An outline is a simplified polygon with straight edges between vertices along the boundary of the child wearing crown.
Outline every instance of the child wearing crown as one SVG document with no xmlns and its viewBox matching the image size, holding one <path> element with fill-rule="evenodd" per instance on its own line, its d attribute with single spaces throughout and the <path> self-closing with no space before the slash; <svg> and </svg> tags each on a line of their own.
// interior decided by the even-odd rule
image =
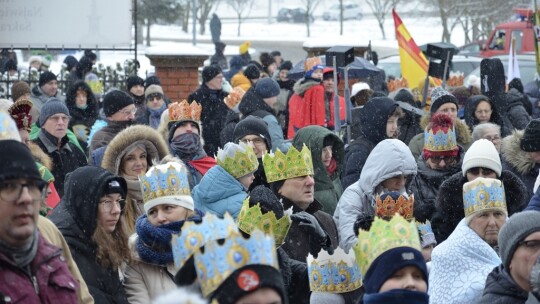
<svg viewBox="0 0 540 304">
<path fill-rule="evenodd" d="M 252 146 L 244 144 L 227 143 L 223 149 L 218 149 L 217 158 L 218 165 L 211 168 L 193 189 L 193 196 L 197 207 L 206 212 L 209 212 L 221 217 L 227 212 L 235 218 L 238 216 L 244 200 L 247 196 L 247 191 L 254 179 L 254 173 L 259 166 L 258 161 Z"/>
</svg>

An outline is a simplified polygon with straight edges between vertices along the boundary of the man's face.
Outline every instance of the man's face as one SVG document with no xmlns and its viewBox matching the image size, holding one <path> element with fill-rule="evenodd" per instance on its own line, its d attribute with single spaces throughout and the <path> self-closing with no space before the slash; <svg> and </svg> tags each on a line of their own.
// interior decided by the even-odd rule
<svg viewBox="0 0 540 304">
<path fill-rule="evenodd" d="M 58 84 L 56 80 L 52 80 L 41 86 L 41 89 L 47 96 L 52 97 L 56 95 L 58 87 Z"/>
<path fill-rule="evenodd" d="M 456 119 L 458 114 L 457 111 L 458 110 L 456 105 L 454 103 L 448 102 L 443 104 L 437 109 L 436 113 L 443 113 L 448 115 L 454 120 Z"/>
<path fill-rule="evenodd" d="M 111 121 L 127 121 L 134 120 L 137 109 L 136 109 L 135 105 L 132 104 L 125 107 L 118 111 L 108 118 Z"/>
<path fill-rule="evenodd" d="M 148 108 L 156 110 L 161 108 L 165 102 L 163 98 L 163 95 L 159 94 L 151 94 L 146 98 L 147 106 Z"/>
<path fill-rule="evenodd" d="M 44 129 L 50 134 L 59 139 L 63 138 L 66 135 L 70 117 L 62 113 L 58 113 L 53 115 L 48 118 L 43 126 Z"/>
<path fill-rule="evenodd" d="M 491 246 L 497 245 L 498 241 L 498 235 L 500 230 L 504 224 L 506 220 L 506 214 L 499 210 L 486 210 L 480 212 L 473 217 L 470 222 L 469 226 L 472 230 L 478 234 L 478 236 Z"/>
<path fill-rule="evenodd" d="M 0 240 L 6 244 L 15 248 L 20 248 L 27 244 L 31 239 L 36 228 L 36 224 L 41 201 L 42 190 L 45 183 L 32 180 L 23 179 L 7 180 L 0 183 Z M 26 187 L 18 188 L 22 185 Z M 18 195 L 20 190 L 20 197 Z"/>
<path fill-rule="evenodd" d="M 325 90 L 325 92 L 331 93 L 334 92 L 334 82 L 333 77 L 325 77 L 322 82 Z"/>
<path fill-rule="evenodd" d="M 194 122 L 186 121 L 178 126 L 175 130 L 174 135 L 173 133 L 173 138 L 175 138 L 180 135 L 186 133 L 195 133 L 200 135 L 197 126 Z"/>
<path fill-rule="evenodd" d="M 527 236 L 522 242 L 518 243 L 518 246 L 513 255 L 510 262 L 510 269 L 508 270 L 514 280 L 523 290 L 527 291 L 531 290 L 529 281 L 531 270 L 540 255 L 540 230 L 539 232 L 535 232 Z"/>
<path fill-rule="evenodd" d="M 289 199 L 299 207 L 304 210 L 314 201 L 314 186 L 315 182 L 313 176 L 309 175 L 287 179 L 283 185 L 278 192 L 283 196 Z"/>
<path fill-rule="evenodd" d="M 211 80 L 207 82 L 206 83 L 207 87 L 213 90 L 221 90 L 222 88 L 223 79 L 223 75 L 224 74 L 220 73 L 217 75 Z"/>
<path fill-rule="evenodd" d="M 250 134 L 245 136 L 238 141 L 245 143 L 246 144 L 250 144 L 251 142 L 254 151 L 257 157 L 257 158 L 261 158 L 264 153 L 268 151 L 268 148 L 264 139 L 259 136 Z"/>
<path fill-rule="evenodd" d="M 130 93 L 131 93 L 135 96 L 140 96 L 144 95 L 144 87 L 141 85 L 135 85 L 130 89 Z"/>
</svg>

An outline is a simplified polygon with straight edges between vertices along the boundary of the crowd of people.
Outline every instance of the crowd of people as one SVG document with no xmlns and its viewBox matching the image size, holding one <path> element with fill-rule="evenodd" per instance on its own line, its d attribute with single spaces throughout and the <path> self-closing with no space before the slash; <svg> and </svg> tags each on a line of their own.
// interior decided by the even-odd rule
<svg viewBox="0 0 540 304">
<path fill-rule="evenodd" d="M 481 86 L 440 87 L 429 81 L 426 112 L 420 108 L 422 93 L 389 82 L 386 91 L 372 90 L 367 82 L 353 83 L 350 101 L 335 95 L 334 70 L 323 66 L 317 56 L 305 59 L 303 77 L 296 81 L 288 78 L 293 63 L 283 60 L 280 52 L 262 53 L 258 61 L 250 58 L 248 43 L 228 62 L 203 67 L 201 85 L 184 100 L 169 100 L 157 76 L 129 76 L 125 91 L 117 88 L 103 94 L 94 92 L 91 78 L 74 78 L 64 95 L 58 91 L 56 74 L 44 71 L 34 89 L 24 82 L 13 83 L 11 99 L 0 101 L 0 301 L 22 303 L 258 303 L 540 303 L 540 286 L 540 120 L 534 116 L 537 101 L 525 94 L 519 78 L 506 85 L 503 74 L 486 76 Z M 351 135 L 334 132 L 336 122 L 346 125 L 346 109 L 352 108 Z M 78 61 L 92 67 L 92 58 L 84 57 Z M 490 65 L 503 65 L 497 60 L 487 59 Z"/>
</svg>

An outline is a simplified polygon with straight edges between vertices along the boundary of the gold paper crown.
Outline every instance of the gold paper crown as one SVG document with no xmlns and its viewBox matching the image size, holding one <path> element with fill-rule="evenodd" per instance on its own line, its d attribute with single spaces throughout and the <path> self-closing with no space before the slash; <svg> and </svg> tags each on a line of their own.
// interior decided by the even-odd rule
<svg viewBox="0 0 540 304">
<path fill-rule="evenodd" d="M 432 128 L 424 130 L 424 149 L 433 152 L 444 152 L 453 151 L 458 148 L 456 138 L 456 134 L 453 126 L 445 132 L 441 129 L 437 130 L 434 134 Z"/>
<path fill-rule="evenodd" d="M 228 96 L 224 98 L 224 101 L 227 106 L 231 109 L 235 109 L 241 101 L 244 95 L 245 95 L 245 91 L 239 86 L 236 86 L 231 92 L 230 91 Z"/>
<path fill-rule="evenodd" d="M 308 147 L 304 144 L 300 152 L 293 146 L 290 147 L 287 154 L 283 154 L 278 148 L 275 153 L 265 154 L 263 156 L 263 164 L 268 183 L 289 179 L 300 176 L 313 175 L 314 172 L 311 153 Z"/>
<path fill-rule="evenodd" d="M 463 193 L 464 211 L 466 217 L 480 211 L 488 209 L 499 209 L 507 214 L 507 209 L 504 186 L 501 181 L 497 179 L 479 177 L 474 180 L 463 185 Z"/>
<path fill-rule="evenodd" d="M 304 65 L 304 69 L 306 72 L 310 70 L 314 67 L 318 65 L 322 65 L 321 60 L 318 56 L 314 56 L 316 57 L 310 57 L 305 60 Z"/>
<path fill-rule="evenodd" d="M 262 230 L 263 232 L 274 236 L 276 248 L 282 245 L 291 225 L 292 222 L 289 215 L 285 215 L 278 220 L 274 212 L 270 211 L 263 214 L 259 203 L 252 207 L 249 207 L 249 197 L 244 200 L 244 201 L 237 219 L 238 228 L 245 233 L 250 234 L 256 229 Z"/>
<path fill-rule="evenodd" d="M 400 194 L 396 201 L 389 193 L 384 200 L 381 200 L 381 195 L 377 194 L 376 199 L 376 216 L 383 218 L 392 218 L 395 214 L 399 214 L 408 220 L 411 220 L 413 217 L 414 195 L 412 193 L 407 199 L 404 195 Z"/>
<path fill-rule="evenodd" d="M 147 203 L 154 199 L 171 196 L 187 196 L 191 197 L 191 193 L 188 180 L 187 169 L 179 164 L 174 162 L 169 162 L 169 163 L 151 167 L 147 173 L 139 176 L 140 183 L 144 202 Z"/>
<path fill-rule="evenodd" d="M 410 222 L 403 218 L 401 215 L 397 214 L 389 221 L 384 220 L 376 217 L 370 228 L 369 232 L 360 229 L 357 244 L 353 247 L 357 262 L 362 274 L 365 275 L 373 261 L 383 253 L 391 249 L 399 247 L 411 247 L 421 251 L 421 247 L 417 227 L 414 221 Z"/>
<path fill-rule="evenodd" d="M 202 106 L 195 101 L 193 101 L 190 105 L 185 99 L 180 102 L 174 102 L 168 105 L 169 117 L 170 121 L 176 121 L 189 120 L 197 122 L 200 122 L 200 119 L 202 110 Z"/>
<path fill-rule="evenodd" d="M 448 80 L 447 81 L 447 85 L 451 87 L 456 87 L 465 85 L 464 84 L 464 74 L 461 72 L 450 72 L 450 76 Z"/>
<path fill-rule="evenodd" d="M 352 251 L 347 254 L 339 246 L 332 255 L 322 249 L 316 259 L 309 253 L 307 260 L 310 289 L 313 292 L 338 293 L 350 292 L 359 288 L 362 286 L 362 276 L 359 269 Z"/>
<path fill-rule="evenodd" d="M 257 170 L 259 165 L 257 157 L 254 151 L 252 146 L 241 143 L 240 142 L 240 146 L 244 148 L 246 152 L 242 152 L 239 148 L 234 152 L 234 156 L 232 158 L 228 156 L 222 155 L 226 152 L 219 148 L 218 150 L 216 159 L 218 164 L 219 165 L 235 178 L 239 178 L 244 176 Z M 229 145 L 236 145 L 232 143 L 227 143 L 226 148 L 228 144 Z"/>
<path fill-rule="evenodd" d="M 387 83 L 388 90 L 389 92 L 393 92 L 398 90 L 402 88 L 409 88 L 407 80 L 404 78 L 398 78 L 400 79 L 389 80 Z"/>
</svg>

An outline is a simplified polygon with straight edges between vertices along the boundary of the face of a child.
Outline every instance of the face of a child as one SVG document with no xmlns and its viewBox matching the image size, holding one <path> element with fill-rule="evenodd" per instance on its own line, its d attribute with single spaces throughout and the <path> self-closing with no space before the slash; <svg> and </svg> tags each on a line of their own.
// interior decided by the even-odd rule
<svg viewBox="0 0 540 304">
<path fill-rule="evenodd" d="M 311 77 L 311 78 L 318 79 L 322 80 L 323 74 L 323 73 L 322 69 L 316 69 L 316 70 L 312 72 Z"/>
<path fill-rule="evenodd" d="M 382 186 L 389 191 L 401 191 L 405 186 L 406 181 L 408 176 L 404 175 L 398 175 L 385 180 L 382 182 Z"/>
<path fill-rule="evenodd" d="M 389 278 L 384 282 L 379 291 L 380 293 L 394 289 L 403 289 L 421 292 L 427 292 L 427 283 L 424 279 L 422 271 L 415 266 L 406 266 L 396 272 Z"/>
</svg>

